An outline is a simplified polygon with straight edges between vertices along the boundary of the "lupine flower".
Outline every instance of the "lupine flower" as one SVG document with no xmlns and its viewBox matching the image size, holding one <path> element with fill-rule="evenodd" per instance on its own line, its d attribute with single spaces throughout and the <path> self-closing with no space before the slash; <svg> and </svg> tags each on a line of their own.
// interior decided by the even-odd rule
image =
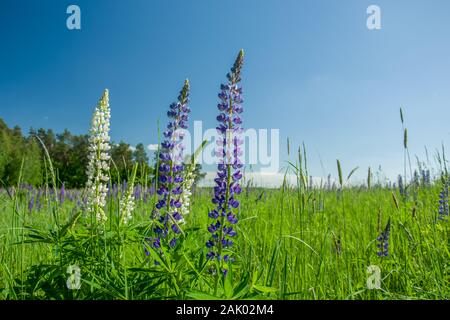
<svg viewBox="0 0 450 320">
<path fill-rule="evenodd" d="M 119 193 L 119 189 L 117 184 L 113 184 L 112 195 L 112 196 L 115 200 L 117 198 Z"/>
<path fill-rule="evenodd" d="M 139 185 L 135 186 L 134 191 L 134 198 L 137 199 L 141 199 L 141 187 L 142 186 Z"/>
<path fill-rule="evenodd" d="M 154 214 L 158 220 L 158 224 L 154 229 L 156 236 L 147 240 L 153 248 L 159 248 L 163 245 L 168 245 L 170 248 L 175 246 L 181 232 L 180 224 L 183 219 L 182 211 L 183 199 L 182 195 L 183 191 L 183 173 L 184 167 L 182 163 L 183 157 L 182 153 L 183 149 L 182 141 L 184 136 L 183 129 L 187 129 L 188 125 L 188 115 L 191 109 L 188 107 L 189 99 L 189 82 L 186 80 L 176 103 L 171 104 L 170 108 L 167 114 L 170 120 L 167 126 L 167 130 L 163 132 L 165 138 L 161 145 L 161 151 L 159 154 L 159 185 L 157 190 L 158 200 Z"/>
<path fill-rule="evenodd" d="M 33 195 L 29 201 L 28 206 L 28 211 L 31 213 L 33 209 L 34 203 L 34 197 Z"/>
<path fill-rule="evenodd" d="M 137 164 L 136 164 L 133 169 L 131 180 L 126 191 L 121 200 L 120 205 L 120 211 L 121 219 L 124 224 L 127 224 L 129 220 L 130 221 L 132 217 L 132 213 L 135 207 L 135 202 L 134 183 L 136 175 L 137 169 Z"/>
<path fill-rule="evenodd" d="M 389 246 L 390 228 L 390 218 L 384 230 L 377 239 L 378 242 L 377 246 L 379 250 L 377 253 L 378 256 L 383 257 L 387 257 L 389 254 Z"/>
<path fill-rule="evenodd" d="M 37 211 L 40 211 L 41 207 L 41 202 L 40 200 L 42 193 L 41 189 L 39 189 L 37 195 L 36 194 L 35 206 Z"/>
<path fill-rule="evenodd" d="M 218 107 L 220 112 L 217 118 L 219 123 L 217 130 L 220 136 L 217 143 L 216 154 L 219 158 L 217 169 L 218 169 L 217 176 L 214 180 L 215 181 L 214 194 L 212 201 L 217 207 L 209 212 L 209 216 L 213 221 L 207 228 L 211 236 L 205 246 L 208 248 L 207 259 L 216 259 L 221 263 L 234 261 L 227 252 L 224 256 L 224 252 L 233 245 L 233 239 L 237 234 L 234 228 L 238 221 L 237 217 L 233 211 L 239 208 L 240 203 L 236 199 L 236 195 L 240 194 L 242 190 L 238 182 L 242 177 L 241 169 L 243 165 L 239 158 L 243 153 L 239 146 L 244 143 L 240 136 L 242 131 L 240 114 L 243 112 L 242 104 L 242 89 L 239 85 L 241 78 L 241 69 L 243 65 L 243 57 L 245 53 L 241 50 L 231 70 L 227 75 L 228 82 L 221 85 L 221 91 L 218 96 L 220 100 Z M 226 274 L 225 268 L 221 271 Z"/>
<path fill-rule="evenodd" d="M 65 192 L 65 187 L 64 182 L 61 187 L 59 196 L 59 200 L 61 204 L 64 203 L 66 191 Z"/>
<path fill-rule="evenodd" d="M 195 162 L 192 163 L 192 164 L 186 167 L 182 189 L 181 195 L 182 203 L 181 207 L 180 208 L 180 212 L 183 218 L 187 215 L 189 214 L 191 200 L 192 194 L 192 189 L 194 184 L 195 178 Z"/>
<path fill-rule="evenodd" d="M 441 190 L 439 194 L 439 203 L 438 216 L 438 220 L 440 220 L 444 221 L 449 215 L 449 199 L 448 182 L 446 179 Z"/>
<path fill-rule="evenodd" d="M 106 205 L 106 199 L 108 188 L 109 175 L 108 175 L 110 155 L 109 156 L 110 145 L 109 128 L 110 122 L 109 93 L 106 89 L 96 108 L 92 119 L 92 123 L 89 140 L 89 154 L 88 159 L 89 161 L 87 171 L 88 180 L 86 185 L 87 191 L 87 209 L 88 213 L 94 214 L 99 223 L 104 223 L 107 219 L 104 209 Z"/>
</svg>

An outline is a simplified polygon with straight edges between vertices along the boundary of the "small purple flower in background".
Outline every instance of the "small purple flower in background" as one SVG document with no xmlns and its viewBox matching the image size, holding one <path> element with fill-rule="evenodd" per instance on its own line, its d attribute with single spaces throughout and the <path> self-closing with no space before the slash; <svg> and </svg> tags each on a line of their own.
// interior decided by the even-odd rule
<svg viewBox="0 0 450 320">
<path fill-rule="evenodd" d="M 119 191 L 119 189 L 117 185 L 118 184 L 113 184 L 112 192 L 111 196 L 115 199 L 117 199 Z"/>
<path fill-rule="evenodd" d="M 66 193 L 65 188 L 65 187 L 64 183 L 63 183 L 60 190 L 59 196 L 59 200 L 61 204 L 64 203 Z"/>
<path fill-rule="evenodd" d="M 228 252 L 223 256 L 224 252 L 233 245 L 232 239 L 237 235 L 235 228 L 238 220 L 233 210 L 239 208 L 239 202 L 235 197 L 242 192 L 239 181 L 242 177 L 240 169 L 244 166 L 238 157 L 242 155 L 242 151 L 240 147 L 243 143 L 241 136 L 243 130 L 241 126 L 242 120 L 240 115 L 243 111 L 242 105 L 242 88 L 238 85 L 241 80 L 241 69 L 243 65 L 244 52 L 241 50 L 231 70 L 227 75 L 228 82 L 221 85 L 221 91 L 218 96 L 220 100 L 218 107 L 220 112 L 217 117 L 218 125 L 217 130 L 220 136 L 217 141 L 216 154 L 219 158 L 219 162 L 217 168 L 217 175 L 215 179 L 214 196 L 212 201 L 217 207 L 207 215 L 214 221 L 207 228 L 212 237 L 205 243 L 208 249 L 207 258 L 227 263 L 233 261 Z M 223 274 L 227 275 L 227 269 L 222 269 Z"/>
<path fill-rule="evenodd" d="M 146 192 L 144 192 L 142 201 L 145 203 L 147 203 L 148 197 L 148 193 Z"/>
<path fill-rule="evenodd" d="M 431 184 L 431 178 L 430 171 L 428 168 L 427 170 L 423 169 L 421 171 L 421 177 L 423 185 L 428 186 Z"/>
<path fill-rule="evenodd" d="M 122 185 L 121 186 L 121 194 L 124 194 L 126 191 L 128 186 L 127 181 L 123 181 Z"/>
<path fill-rule="evenodd" d="M 139 184 L 135 186 L 134 191 L 134 198 L 137 200 L 141 200 L 141 189 L 142 189 L 140 185 Z"/>
<path fill-rule="evenodd" d="M 379 250 L 376 254 L 380 257 L 387 257 L 389 254 L 389 247 L 390 227 L 390 223 L 391 225 L 390 218 L 384 230 L 377 239 L 378 243 L 377 246 Z"/>
<path fill-rule="evenodd" d="M 28 203 L 28 211 L 31 213 L 33 209 L 34 203 L 34 196 L 31 196 L 31 197 Z"/>
<path fill-rule="evenodd" d="M 171 248 L 176 246 L 179 235 L 182 233 L 180 225 L 183 220 L 183 216 L 180 212 L 182 201 L 181 197 L 183 180 L 182 175 L 184 168 L 182 163 L 183 157 L 183 150 L 182 141 L 184 136 L 182 131 L 188 127 L 188 115 L 191 109 L 188 107 L 189 99 L 189 82 L 186 80 L 176 103 L 171 104 L 170 108 L 167 114 L 170 120 L 166 131 L 163 132 L 165 138 L 161 145 L 161 151 L 159 155 L 159 175 L 158 179 L 159 183 L 157 191 L 158 197 L 155 212 L 157 223 L 153 230 L 157 236 L 148 241 L 153 248 L 160 248 L 163 244 Z"/>
<path fill-rule="evenodd" d="M 438 216 L 438 220 L 445 221 L 448 216 L 449 216 L 449 199 L 448 182 L 446 178 L 445 181 L 441 190 L 439 194 L 439 203 Z"/>
<path fill-rule="evenodd" d="M 37 211 L 40 211 L 41 207 L 41 203 L 40 199 L 42 195 L 42 193 L 43 193 L 41 189 L 39 189 L 36 196 L 35 202 L 35 206 Z"/>
</svg>

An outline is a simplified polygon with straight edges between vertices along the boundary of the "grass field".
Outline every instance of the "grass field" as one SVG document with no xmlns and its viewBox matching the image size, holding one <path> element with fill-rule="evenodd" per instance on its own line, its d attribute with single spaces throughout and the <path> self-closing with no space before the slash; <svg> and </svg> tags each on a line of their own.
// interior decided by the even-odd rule
<svg viewBox="0 0 450 320">
<path fill-rule="evenodd" d="M 276 190 L 253 188 L 250 183 L 242 192 L 236 243 L 233 249 L 236 260 L 226 277 L 218 277 L 205 257 L 207 236 L 208 212 L 211 208 L 211 189 L 199 188 L 194 193 L 191 209 L 184 226 L 184 236 L 169 259 L 160 260 L 153 251 L 145 253 L 144 243 L 153 222 L 151 215 L 156 198 L 152 195 L 137 201 L 132 221 L 126 225 L 118 223 L 118 197 L 109 196 L 107 208 L 108 220 L 103 233 L 95 234 L 90 227 L 91 220 L 80 208 L 81 192 L 65 191 L 64 202 L 60 197 L 60 191 L 42 190 L 39 211 L 35 204 L 30 209 L 30 200 L 37 191 L 24 188 L 8 193 L 4 189 L 0 195 L 0 299 L 180 299 L 245 298 L 278 299 L 450 299 L 449 223 L 437 220 L 437 205 L 440 189 L 439 185 L 417 188 L 416 201 L 402 198 L 398 191 L 380 187 L 366 188 L 347 188 L 332 190 L 303 188 L 301 183 L 297 186 L 284 186 Z M 390 218 L 389 257 L 377 256 L 377 238 L 384 228 Z M 381 273 L 380 289 L 369 289 L 366 284 L 370 274 L 369 266 L 379 266 Z"/>
</svg>

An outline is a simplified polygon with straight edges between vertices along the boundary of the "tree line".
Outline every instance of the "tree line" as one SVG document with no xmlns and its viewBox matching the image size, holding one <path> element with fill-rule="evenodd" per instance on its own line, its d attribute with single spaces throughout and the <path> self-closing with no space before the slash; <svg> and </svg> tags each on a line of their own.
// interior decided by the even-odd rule
<svg viewBox="0 0 450 320">
<path fill-rule="evenodd" d="M 85 134 L 75 135 L 66 129 L 61 133 L 56 133 L 51 129 L 30 129 L 26 136 L 18 125 L 10 129 L 0 117 L 0 180 L 3 186 L 10 186 L 22 183 L 38 186 L 50 181 L 45 149 L 48 151 L 57 180 L 59 185 L 63 183 L 66 188 L 83 188 L 87 179 L 86 170 L 88 159 L 89 136 Z M 111 179 L 112 183 L 126 180 L 135 163 L 139 163 L 138 179 L 151 179 L 154 168 L 149 165 L 149 159 L 142 142 L 132 149 L 130 144 L 121 141 L 117 143 L 111 143 Z"/>
<path fill-rule="evenodd" d="M 46 152 L 48 152 L 59 187 L 63 184 L 67 188 L 83 188 L 87 180 L 86 169 L 88 162 L 89 134 L 74 135 L 67 129 L 60 133 L 56 133 L 51 129 L 37 129 L 31 128 L 27 135 L 23 134 L 22 130 L 18 125 L 10 129 L 0 117 L 0 187 L 14 186 L 20 183 L 36 186 L 40 186 L 47 183 L 52 184 Z M 155 180 L 156 167 L 158 163 L 156 151 L 151 162 L 143 144 L 139 142 L 134 149 L 127 142 L 121 141 L 117 143 L 111 142 L 111 164 L 110 177 L 111 182 L 119 184 L 128 178 L 134 165 L 138 163 L 137 183 L 149 185 Z M 195 164 L 195 185 L 206 175 L 201 172 L 201 164 Z"/>
</svg>

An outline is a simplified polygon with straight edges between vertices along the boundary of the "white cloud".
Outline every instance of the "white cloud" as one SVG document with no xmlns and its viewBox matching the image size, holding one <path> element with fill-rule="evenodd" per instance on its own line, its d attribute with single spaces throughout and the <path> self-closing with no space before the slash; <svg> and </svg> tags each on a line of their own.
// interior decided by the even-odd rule
<svg viewBox="0 0 450 320">
<path fill-rule="evenodd" d="M 148 150 L 151 151 L 157 151 L 158 149 L 158 144 L 149 144 L 147 147 Z"/>
</svg>

